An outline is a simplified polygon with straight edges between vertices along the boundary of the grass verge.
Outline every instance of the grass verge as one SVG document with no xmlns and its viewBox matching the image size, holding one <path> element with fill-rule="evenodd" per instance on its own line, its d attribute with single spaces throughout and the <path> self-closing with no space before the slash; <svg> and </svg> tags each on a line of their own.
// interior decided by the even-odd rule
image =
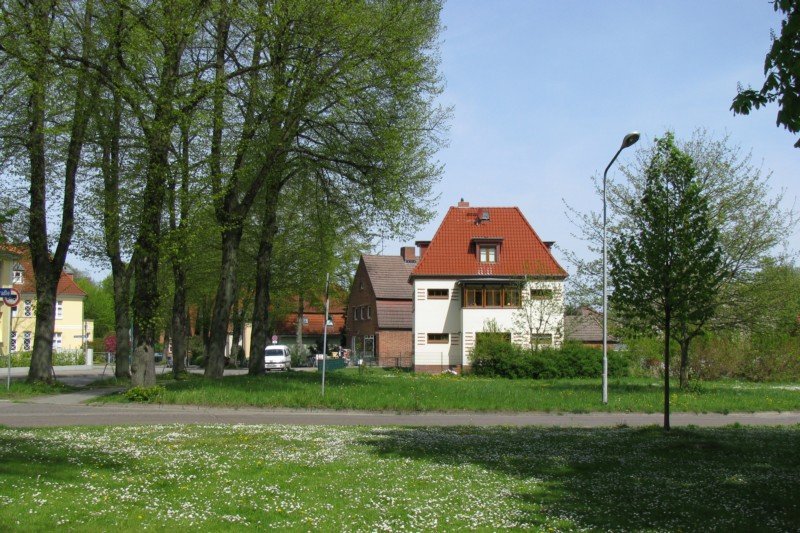
<svg viewBox="0 0 800 533">
<path fill-rule="evenodd" d="M 59 382 L 52 384 L 48 384 L 43 382 L 27 383 L 25 380 L 11 379 L 10 389 L 8 389 L 4 381 L 0 386 L 0 399 L 11 400 L 20 400 L 38 396 L 58 394 L 72 392 L 79 389 Z"/>
<path fill-rule="evenodd" d="M 352 531 L 403 530 L 415 531 L 518 528 L 542 530 L 598 530 L 707 531 L 794 530 L 800 522 L 800 427 L 767 429 L 739 428 L 675 430 L 668 435 L 657 429 L 427 428 L 347 428 L 304 426 L 150 426 L 20 430 L 0 427 L 0 522 L 10 529 L 99 531 L 182 530 L 226 531 L 243 529 Z"/>
<path fill-rule="evenodd" d="M 179 381 L 167 379 L 158 381 L 166 390 L 155 399 L 158 403 L 237 407 L 273 407 L 405 411 L 505 411 L 582 412 L 599 411 L 622 412 L 660 412 L 663 407 L 663 385 L 659 379 L 625 378 L 610 380 L 608 405 L 601 404 L 600 379 L 520 380 L 489 378 L 420 375 L 371 369 L 360 373 L 356 368 L 328 373 L 325 397 L 321 395 L 319 373 L 289 372 L 256 377 L 244 376 L 230 376 L 213 382 L 194 375 Z M 674 412 L 743 412 L 800 410 L 800 387 L 734 382 L 696 382 L 686 391 L 674 389 L 671 395 L 671 407 Z M 127 402 L 123 395 L 113 395 L 96 399 L 101 402 Z"/>
</svg>

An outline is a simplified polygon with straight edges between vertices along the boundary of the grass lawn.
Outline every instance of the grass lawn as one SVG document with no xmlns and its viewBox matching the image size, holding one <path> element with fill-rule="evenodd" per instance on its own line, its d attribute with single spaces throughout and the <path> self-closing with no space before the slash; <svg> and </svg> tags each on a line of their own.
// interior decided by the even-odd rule
<svg viewBox="0 0 800 533">
<path fill-rule="evenodd" d="M 7 400 L 20 400 L 50 394 L 58 394 L 72 392 L 79 389 L 75 387 L 56 382 L 53 386 L 41 382 L 30 384 L 20 379 L 12 379 L 10 389 L 7 388 L 6 380 L 4 378 L 0 384 L 0 399 Z"/>
<path fill-rule="evenodd" d="M 514 411 L 579 412 L 602 411 L 629 412 L 660 412 L 663 408 L 663 383 L 658 379 L 627 378 L 610 380 L 608 406 L 601 404 L 601 386 L 600 379 L 524 380 L 418 375 L 373 369 L 361 373 L 355 369 L 328 372 L 324 399 L 320 392 L 320 377 L 319 373 L 299 372 L 279 373 L 256 377 L 230 376 L 218 381 L 207 381 L 197 376 L 191 376 L 185 380 L 175 381 L 170 378 L 158 381 L 167 388 L 157 401 L 162 403 L 241 407 L 245 406 L 405 411 Z M 679 391 L 676 383 L 671 396 L 671 407 L 674 412 L 723 412 L 788 411 L 800 410 L 800 386 L 727 382 L 693 382 L 688 391 Z M 127 402 L 122 394 L 98 399 L 105 402 Z"/>
<path fill-rule="evenodd" d="M 301 426 L 151 426 L 22 430 L 0 428 L 0 523 L 3 530 L 51 531 L 58 529 L 85 531 L 187 530 L 224 531 L 250 528 L 310 531 L 446 530 L 520 528 L 540 530 L 589 530 L 712 531 L 795 530 L 800 522 L 800 427 L 765 429 L 739 428 L 673 430 L 668 436 L 658 429 L 426 428 L 348 428 Z"/>
</svg>

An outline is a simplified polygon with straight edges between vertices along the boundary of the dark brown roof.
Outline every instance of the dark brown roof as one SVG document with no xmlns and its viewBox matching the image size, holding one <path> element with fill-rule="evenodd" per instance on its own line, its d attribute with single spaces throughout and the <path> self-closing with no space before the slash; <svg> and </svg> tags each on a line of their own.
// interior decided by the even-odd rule
<svg viewBox="0 0 800 533">
<path fill-rule="evenodd" d="M 409 300 L 376 300 L 378 324 L 378 329 L 405 329 L 410 330 L 412 327 L 412 302 Z"/>
<path fill-rule="evenodd" d="M 416 263 L 407 263 L 399 256 L 362 255 L 362 256 L 376 299 L 384 299 L 411 300 L 413 287 L 407 280 Z"/>
<path fill-rule="evenodd" d="M 579 315 L 565 315 L 564 320 L 564 332 L 566 340 L 573 340 L 583 342 L 602 343 L 602 314 L 587 308 L 581 308 Z M 616 343 L 618 339 L 608 336 L 608 342 L 612 343 Z"/>
</svg>

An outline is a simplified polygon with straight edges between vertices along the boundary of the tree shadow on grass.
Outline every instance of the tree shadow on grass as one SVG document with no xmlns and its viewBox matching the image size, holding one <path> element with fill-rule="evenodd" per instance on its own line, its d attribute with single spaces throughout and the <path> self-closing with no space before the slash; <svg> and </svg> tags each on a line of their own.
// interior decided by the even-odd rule
<svg viewBox="0 0 800 533">
<path fill-rule="evenodd" d="M 456 466 L 470 464 L 508 476 L 512 485 L 517 481 L 534 481 L 508 496 L 528 525 L 538 526 L 560 520 L 568 528 L 585 528 L 601 530 L 794 530 L 800 522 L 800 503 L 796 496 L 800 487 L 800 427 L 789 429 L 746 429 L 740 428 L 673 430 L 669 435 L 656 428 L 635 429 L 491 428 L 401 428 L 376 430 L 364 442 L 383 458 L 396 457 Z"/>
<path fill-rule="evenodd" d="M 78 448 L 35 437 L 16 430 L 12 432 L 0 435 L 0 484 L 12 478 L 35 478 L 40 475 L 44 479 L 56 481 L 73 481 L 82 477 L 85 470 L 120 470 L 124 465 L 118 458 L 94 447 L 90 449 Z"/>
</svg>

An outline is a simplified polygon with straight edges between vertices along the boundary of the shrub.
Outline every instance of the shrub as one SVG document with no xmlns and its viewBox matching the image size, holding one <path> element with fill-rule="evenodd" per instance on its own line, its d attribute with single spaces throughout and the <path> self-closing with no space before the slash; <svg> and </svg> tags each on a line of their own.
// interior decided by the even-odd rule
<svg viewBox="0 0 800 533">
<path fill-rule="evenodd" d="M 125 396 L 129 401 L 143 403 L 151 403 L 157 401 L 166 390 L 163 386 L 158 385 L 151 387 L 134 387 L 125 392 Z"/>
<path fill-rule="evenodd" d="M 502 338 L 480 337 L 472 354 L 472 370 L 477 375 L 513 378 L 541 378 L 546 379 L 588 377 L 599 377 L 602 372 L 602 351 L 576 343 L 566 343 L 560 348 L 535 351 L 514 345 Z M 619 352 L 608 352 L 609 376 L 629 376 L 630 361 L 627 355 Z"/>
</svg>

